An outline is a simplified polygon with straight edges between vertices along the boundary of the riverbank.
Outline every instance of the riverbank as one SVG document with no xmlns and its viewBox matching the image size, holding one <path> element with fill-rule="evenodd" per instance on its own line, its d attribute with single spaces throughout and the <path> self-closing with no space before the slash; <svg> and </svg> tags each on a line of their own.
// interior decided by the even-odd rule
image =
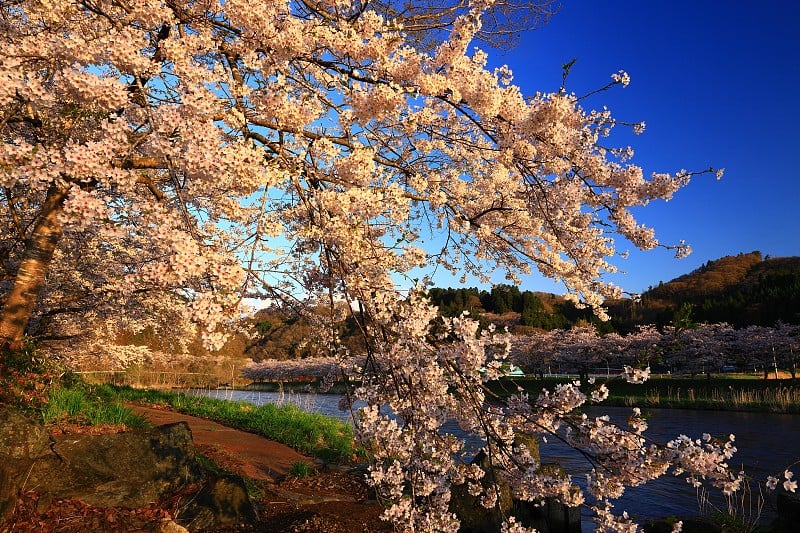
<svg viewBox="0 0 800 533">
<path fill-rule="evenodd" d="M 620 378 L 605 379 L 597 378 L 593 387 L 605 382 L 610 392 L 603 404 L 615 406 L 679 409 L 698 409 L 747 412 L 762 412 L 800 414 L 800 382 L 789 379 L 780 380 L 746 379 L 722 376 L 699 376 L 694 378 L 655 377 L 642 384 L 631 384 Z M 508 393 L 516 389 L 516 385 L 521 386 L 532 395 L 538 395 L 543 388 L 551 389 L 559 383 L 567 383 L 569 379 L 559 378 L 527 379 L 497 384 L 496 390 Z M 591 390 L 592 385 L 584 385 L 584 390 Z"/>
<path fill-rule="evenodd" d="M 761 524 L 771 524 L 776 517 L 775 495 L 759 492 L 767 476 L 781 476 L 784 469 L 800 461 L 797 450 L 785 443 L 800 441 L 800 416 L 788 414 L 710 411 L 686 409 L 649 409 L 642 409 L 650 426 L 647 432 L 647 439 L 662 444 L 683 434 L 699 439 L 704 433 L 723 438 L 732 433 L 736 435 L 737 452 L 731 464 L 733 468 L 742 469 L 752 478 L 751 490 L 735 495 L 747 499 L 740 502 L 747 505 L 747 520 L 754 520 L 760 515 Z M 699 508 L 697 491 L 680 476 L 667 475 L 641 486 L 630 488 L 614 506 L 618 509 L 627 511 L 640 523 L 666 516 L 684 517 L 701 514 L 711 520 L 717 509 L 727 509 L 727 503 L 717 492 L 708 493 L 712 505 Z M 325 415 L 345 419 L 349 414 L 338 409 L 342 396 L 333 394 L 218 390 L 195 390 L 192 394 L 203 394 L 218 398 L 251 402 L 256 405 L 264 403 L 292 403 Z M 583 455 L 556 438 L 540 443 L 540 453 L 550 461 L 560 463 L 579 485 L 590 466 Z M 631 412 L 630 407 L 613 407 L 604 403 L 596 406 L 586 406 L 580 410 L 590 417 L 609 416 L 611 421 L 624 425 Z M 474 447 L 480 446 L 480 440 L 462 431 L 455 421 L 446 421 L 443 429 Z M 583 518 L 587 532 L 592 524 L 592 517 L 587 512 Z M 707 528 L 696 531 L 714 531 Z M 738 514 L 745 512 L 737 507 Z"/>
<path fill-rule="evenodd" d="M 693 409 L 800 414 L 800 380 L 784 379 L 765 380 L 750 376 L 702 375 L 694 377 L 655 377 L 642 384 L 631 384 L 618 377 L 596 377 L 594 385 L 583 383 L 582 389 L 588 391 L 602 383 L 607 384 L 610 394 L 603 404 L 613 406 L 662 408 L 671 409 Z M 488 384 L 489 390 L 501 397 L 515 394 L 520 386 L 531 396 L 537 396 L 545 388 L 551 390 L 559 384 L 574 382 L 575 377 L 547 377 L 541 378 L 529 377 L 499 380 Z M 256 382 L 236 389 L 246 391 L 293 394 L 298 393 L 345 394 L 347 386 L 343 383 L 336 383 L 328 390 L 320 392 L 315 382 Z"/>
</svg>

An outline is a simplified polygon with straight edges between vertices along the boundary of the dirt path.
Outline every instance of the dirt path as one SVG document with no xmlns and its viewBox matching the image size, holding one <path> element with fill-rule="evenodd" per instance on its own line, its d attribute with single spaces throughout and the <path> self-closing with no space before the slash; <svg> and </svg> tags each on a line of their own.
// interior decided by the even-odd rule
<svg viewBox="0 0 800 533">
<path fill-rule="evenodd" d="M 313 460 L 282 444 L 253 434 L 230 428 L 208 420 L 167 410 L 130 404 L 132 409 L 155 425 L 185 421 L 191 429 L 196 449 L 225 470 L 253 479 L 260 491 L 260 497 L 254 503 L 260 518 L 258 523 L 238 526 L 235 531 L 256 531 L 262 533 L 389 533 L 393 528 L 379 518 L 384 510 L 365 485 L 363 473 L 334 470 L 325 468 L 306 478 L 297 478 L 288 474 L 294 462 L 303 461 L 314 464 Z"/>
<path fill-rule="evenodd" d="M 236 473 L 254 479 L 277 482 L 285 478 L 296 461 L 305 461 L 312 465 L 314 460 L 285 445 L 254 434 L 230 428 L 208 420 L 163 409 L 132 405 L 134 412 L 146 418 L 155 426 L 185 421 L 190 427 L 195 445 L 200 451 L 214 460 L 221 459 L 226 468 L 233 469 Z"/>
</svg>

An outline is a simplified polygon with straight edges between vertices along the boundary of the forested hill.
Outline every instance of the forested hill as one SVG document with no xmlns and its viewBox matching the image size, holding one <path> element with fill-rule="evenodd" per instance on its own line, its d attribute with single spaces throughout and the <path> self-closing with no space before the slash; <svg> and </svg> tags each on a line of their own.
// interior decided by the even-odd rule
<svg viewBox="0 0 800 533">
<path fill-rule="evenodd" d="M 634 305 L 630 302 L 616 302 L 609 304 L 618 320 L 624 323 L 668 323 L 673 319 L 675 312 L 683 307 L 691 310 L 690 317 L 693 322 L 726 322 L 738 327 L 749 325 L 773 326 L 778 320 L 789 323 L 800 323 L 800 257 L 763 258 L 761 253 L 756 251 L 722 258 L 708 262 L 695 271 L 654 287 L 643 293 L 640 304 Z"/>
<path fill-rule="evenodd" d="M 636 301 L 629 299 L 607 302 L 612 319 L 610 323 L 598 324 L 601 330 L 631 331 L 636 325 L 655 324 L 661 326 L 671 323 L 676 319 L 693 322 L 726 322 L 738 327 L 749 325 L 773 326 L 777 322 L 800 323 L 800 257 L 764 258 L 760 252 L 751 252 L 710 261 L 693 272 L 651 288 Z M 590 312 L 577 310 L 562 298 L 553 294 L 524 291 L 501 284 L 489 291 L 472 288 L 435 288 L 430 291 L 432 302 L 439 305 L 443 315 L 454 316 L 465 310 L 485 320 L 523 329 L 527 327 L 542 329 L 568 328 L 579 321 L 593 320 Z"/>
</svg>

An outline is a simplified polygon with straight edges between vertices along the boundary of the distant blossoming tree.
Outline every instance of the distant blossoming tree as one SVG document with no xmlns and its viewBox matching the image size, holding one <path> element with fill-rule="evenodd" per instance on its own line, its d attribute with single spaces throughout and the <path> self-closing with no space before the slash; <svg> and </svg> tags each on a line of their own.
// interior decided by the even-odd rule
<svg viewBox="0 0 800 533">
<path fill-rule="evenodd" d="M 570 441 L 594 459 L 588 492 L 602 528 L 628 528 L 627 519 L 611 516 L 609 499 L 675 465 L 695 478 L 708 477 L 729 491 L 738 483 L 723 466 L 732 449 L 730 442 L 677 440 L 664 449 L 644 446 L 644 421 L 635 413 L 630 430 L 571 414 L 588 398 L 570 385 L 534 400 L 518 395 L 504 404 L 487 401 L 483 383 L 502 373 L 505 340 L 464 317 L 449 319 L 433 333 L 429 327 L 436 314 L 420 294 L 401 295 L 396 280 L 416 277 L 416 268 L 434 266 L 487 278 L 487 269 L 502 268 L 511 280 L 535 267 L 544 275 L 562 280 L 570 296 L 601 311 L 602 299 L 620 294 L 617 288 L 600 280 L 615 252 L 610 229 L 644 250 L 659 245 L 652 230 L 636 223 L 629 209 L 672 196 L 693 173 L 644 175 L 629 159 L 632 150 L 607 148 L 600 142 L 617 123 L 607 111 L 587 111 L 567 91 L 523 95 L 506 67 L 488 70 L 486 53 L 469 48 L 487 21 L 502 21 L 511 8 L 543 7 L 550 4 L 474 2 L 408 3 L 417 7 L 396 11 L 393 3 L 323 0 L 253 2 L 238 0 L 21 0 L 0 5 L 0 163 L 2 258 L 6 286 L 0 322 L 0 345 L 17 349 L 32 318 L 74 306 L 95 309 L 103 321 L 136 321 L 136 306 L 200 325 L 207 346 L 220 346 L 244 296 L 303 301 L 348 301 L 368 347 L 356 395 L 370 403 L 360 414 L 359 435 L 374 452 L 370 480 L 391 505 L 385 516 L 408 530 L 454 530 L 459 522 L 448 509 L 451 483 L 465 483 L 491 507 L 497 492 L 478 483 L 483 471 L 459 459 L 464 444 L 438 431 L 444 420 L 455 417 L 464 429 L 486 440 L 487 456 L 520 498 L 537 501 L 549 495 L 579 505 L 586 497 L 569 479 L 548 477 L 514 437 L 517 432 L 537 434 L 572 427 Z M 327 324 L 321 319 L 319 331 L 336 357 L 348 357 Z M 627 74 L 617 72 L 608 86 L 628 84 Z M 398 419 L 385 416 L 377 406 L 389 405 Z M 438 250 L 421 245 L 440 235 Z M 504 34 L 502 23 L 487 34 Z"/>
</svg>

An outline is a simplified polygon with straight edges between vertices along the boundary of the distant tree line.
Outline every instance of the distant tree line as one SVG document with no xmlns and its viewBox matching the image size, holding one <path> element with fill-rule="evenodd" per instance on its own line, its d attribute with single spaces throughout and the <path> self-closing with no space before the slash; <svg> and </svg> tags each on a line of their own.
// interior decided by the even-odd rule
<svg viewBox="0 0 800 533">
<path fill-rule="evenodd" d="M 487 291 L 476 288 L 433 288 L 428 291 L 431 302 L 439 307 L 441 315 L 449 317 L 457 316 L 466 311 L 473 315 L 481 315 L 487 313 L 502 315 L 509 313 L 519 313 L 519 325 L 546 330 L 558 329 L 571 326 L 580 319 L 590 319 L 591 313 L 578 310 L 570 303 L 555 295 L 526 291 L 520 291 L 518 287 L 500 284 Z"/>
<path fill-rule="evenodd" d="M 702 324 L 728 324 L 737 329 L 758 326 L 771 328 L 779 324 L 800 324 L 800 257 L 763 258 L 759 251 L 707 262 L 695 271 L 650 289 L 638 298 L 607 302 L 611 321 L 601 323 L 589 309 L 578 309 L 570 302 L 555 294 L 522 290 L 515 286 L 500 284 L 489 289 L 471 288 L 430 288 L 428 296 L 444 317 L 456 317 L 466 311 L 485 326 L 491 323 L 507 327 L 516 335 L 529 335 L 537 332 L 591 327 L 599 334 L 617 333 L 621 335 L 635 334 L 641 327 L 652 325 L 660 332 L 672 326 L 682 330 L 693 329 Z M 330 312 L 322 308 L 301 315 L 285 310 L 267 309 L 259 311 L 252 324 L 253 332 L 243 354 L 255 360 L 321 357 L 327 353 L 330 341 L 321 331 L 329 331 L 338 338 L 339 345 L 359 354 L 365 349 L 363 337 L 354 319 L 344 313 L 329 326 L 321 327 L 317 322 Z"/>
<path fill-rule="evenodd" d="M 591 324 L 601 332 L 631 333 L 641 326 L 652 324 L 661 329 L 685 318 L 688 309 L 691 313 L 691 319 L 697 323 L 727 323 L 738 329 L 753 325 L 771 327 L 779 323 L 800 324 L 800 257 L 763 258 L 760 252 L 752 252 L 710 261 L 691 273 L 651 288 L 636 299 L 627 299 L 607 302 L 612 321 L 600 323 L 589 310 L 575 308 L 573 304 L 554 294 L 534 292 L 503 284 L 495 286 L 489 290 L 474 288 L 433 288 L 428 292 L 433 304 L 439 306 L 442 316 L 454 317 L 465 311 L 480 318 L 483 314 L 505 315 L 509 313 L 520 314 L 515 324 L 547 331 Z"/>
</svg>

